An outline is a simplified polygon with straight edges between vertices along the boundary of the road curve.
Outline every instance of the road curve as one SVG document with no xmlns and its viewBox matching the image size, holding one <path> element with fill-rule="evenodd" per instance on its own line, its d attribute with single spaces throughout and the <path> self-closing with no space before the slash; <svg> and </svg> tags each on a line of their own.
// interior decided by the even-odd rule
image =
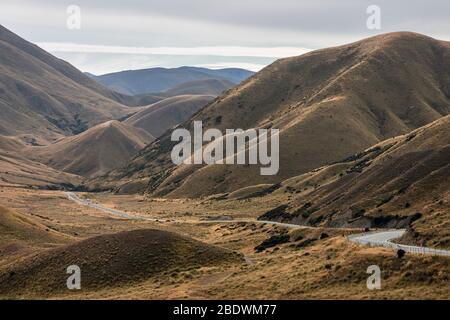
<svg viewBox="0 0 450 320">
<path fill-rule="evenodd" d="M 115 216 L 126 219 L 159 222 L 162 220 L 160 219 L 152 218 L 134 215 L 131 215 L 125 212 L 118 210 L 106 207 L 100 204 L 94 202 L 88 199 L 81 198 L 73 192 L 65 192 L 68 199 L 73 201 L 81 205 L 87 206 L 112 215 Z M 309 228 L 310 227 L 293 224 L 270 221 L 263 220 L 245 219 L 219 220 L 179 220 L 169 219 L 179 223 L 237 223 L 242 222 L 249 223 L 268 224 L 293 229 Z"/>
<path fill-rule="evenodd" d="M 398 244 L 391 242 L 391 240 L 399 238 L 407 231 L 403 229 L 397 229 L 395 230 L 377 231 L 351 235 L 347 237 L 351 242 L 378 247 L 384 247 L 396 249 L 401 249 L 407 252 L 433 255 L 450 256 L 450 251 L 446 250 Z M 160 222 L 160 219 L 131 215 L 122 211 L 106 207 L 102 205 L 95 203 L 88 199 L 83 199 L 73 192 L 65 192 L 67 198 L 81 205 L 87 206 L 98 210 L 121 218 L 133 220 L 142 220 L 147 221 Z M 312 228 L 307 226 L 263 220 L 242 219 L 230 220 L 176 220 L 170 219 L 176 222 L 183 223 L 237 223 L 241 222 L 250 223 L 267 224 L 274 225 L 291 229 Z"/>
<path fill-rule="evenodd" d="M 353 242 L 365 245 L 390 248 L 397 249 L 401 249 L 406 252 L 422 254 L 437 255 L 446 256 L 450 256 L 450 251 L 446 250 L 415 246 L 406 245 L 394 243 L 393 244 L 392 240 L 400 238 L 407 231 L 404 229 L 397 229 L 395 230 L 391 230 L 371 232 L 359 234 L 356 234 L 348 236 L 348 239 Z"/>
<path fill-rule="evenodd" d="M 83 199 L 73 192 L 65 192 L 66 195 L 68 199 L 73 201 L 80 205 L 87 206 L 98 210 L 118 217 L 133 220 L 140 220 L 157 221 L 158 219 L 140 217 L 128 214 L 122 211 L 106 207 L 91 201 L 91 200 L 87 199 Z"/>
</svg>

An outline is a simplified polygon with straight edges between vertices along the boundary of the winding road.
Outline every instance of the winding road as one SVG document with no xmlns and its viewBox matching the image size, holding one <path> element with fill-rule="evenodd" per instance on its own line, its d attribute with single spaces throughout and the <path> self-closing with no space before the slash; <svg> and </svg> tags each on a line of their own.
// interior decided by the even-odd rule
<svg viewBox="0 0 450 320">
<path fill-rule="evenodd" d="M 349 240 L 360 244 L 381 247 L 391 248 L 399 250 L 400 248 L 406 252 L 414 253 L 435 255 L 450 256 L 450 251 L 446 250 L 415 246 L 406 245 L 394 243 L 393 244 L 392 240 L 400 238 L 407 231 L 404 229 L 397 229 L 393 230 L 379 231 L 360 234 L 356 234 L 348 236 Z"/>
<path fill-rule="evenodd" d="M 109 208 L 94 202 L 88 199 L 81 198 L 73 192 L 65 192 L 68 199 L 73 201 L 81 205 L 87 206 L 121 218 L 129 219 L 134 220 L 140 220 L 157 222 L 161 222 L 162 219 L 153 218 L 131 215 L 119 210 Z M 176 220 L 170 219 L 176 222 L 183 223 L 237 223 L 241 222 L 250 223 L 265 224 L 274 225 L 287 228 L 294 229 L 300 229 L 311 228 L 311 227 L 279 222 L 262 220 L 246 219 L 220 220 Z"/>
<path fill-rule="evenodd" d="M 368 245 L 376 247 L 383 247 L 397 249 L 401 249 L 406 252 L 422 254 L 446 256 L 450 256 L 450 251 L 424 247 L 406 245 L 393 243 L 392 240 L 399 238 L 407 231 L 404 229 L 395 229 L 393 230 L 388 230 L 369 232 L 358 234 L 354 234 L 347 237 L 349 241 L 364 245 Z M 81 198 L 73 192 L 65 192 L 68 199 L 73 201 L 80 205 L 87 206 L 98 210 L 121 218 L 133 220 L 142 220 L 147 221 L 160 222 L 161 219 L 152 218 L 133 215 L 128 214 L 122 211 L 106 207 L 90 200 Z M 307 226 L 263 220 L 245 219 L 238 219 L 234 220 L 174 220 L 175 222 L 186 223 L 235 223 L 239 222 L 263 224 L 267 224 L 279 226 L 291 229 L 312 228 Z M 252 261 L 248 261 L 250 265 Z"/>
</svg>

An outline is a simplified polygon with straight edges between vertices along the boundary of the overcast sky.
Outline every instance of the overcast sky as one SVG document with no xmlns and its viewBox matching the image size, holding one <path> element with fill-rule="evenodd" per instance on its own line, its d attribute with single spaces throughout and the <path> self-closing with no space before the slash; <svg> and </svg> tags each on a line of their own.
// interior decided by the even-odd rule
<svg viewBox="0 0 450 320">
<path fill-rule="evenodd" d="M 310 50 L 347 43 L 369 36 L 392 31 L 414 31 L 445 40 L 450 40 L 450 0 L 315 0 L 311 1 L 295 0 L 129 0 L 125 1 L 103 0 L 53 0 L 0 0 L 0 23 L 26 39 L 35 43 L 57 56 L 70 62 L 83 71 L 99 74 L 128 69 L 136 69 L 160 66 L 165 67 L 175 67 L 184 65 L 201 66 L 214 68 L 229 67 L 239 67 L 258 70 L 280 57 L 298 55 Z M 368 29 L 366 23 L 369 15 L 366 11 L 369 5 L 377 5 L 381 10 L 381 29 Z M 81 10 L 81 29 L 71 29 L 67 27 L 68 5 L 77 5 Z"/>
</svg>

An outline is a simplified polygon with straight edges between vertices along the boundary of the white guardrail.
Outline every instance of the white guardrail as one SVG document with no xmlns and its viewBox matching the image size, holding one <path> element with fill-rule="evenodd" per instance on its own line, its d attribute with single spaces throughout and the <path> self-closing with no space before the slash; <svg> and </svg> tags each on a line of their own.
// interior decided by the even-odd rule
<svg viewBox="0 0 450 320">
<path fill-rule="evenodd" d="M 445 256 L 450 256 L 450 250 L 438 249 L 423 247 L 399 244 L 391 242 L 391 240 L 401 237 L 406 230 L 401 230 L 377 231 L 351 235 L 347 237 L 349 241 L 355 242 L 360 244 L 367 245 L 374 247 L 382 247 L 395 249 L 399 250 L 400 249 L 410 253 L 423 254 Z"/>
</svg>

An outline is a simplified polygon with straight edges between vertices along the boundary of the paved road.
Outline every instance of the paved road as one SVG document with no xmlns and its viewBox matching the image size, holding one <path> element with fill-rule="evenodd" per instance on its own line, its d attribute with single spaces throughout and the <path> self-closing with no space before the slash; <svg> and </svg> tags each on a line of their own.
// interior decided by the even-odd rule
<svg viewBox="0 0 450 320">
<path fill-rule="evenodd" d="M 404 229 L 398 229 L 396 230 L 379 231 L 360 234 L 356 234 L 348 236 L 349 240 L 360 244 L 380 247 L 384 247 L 404 250 L 406 252 L 435 255 L 450 256 L 450 251 L 424 247 L 406 245 L 393 243 L 392 240 L 400 238 L 407 231 Z"/>
<path fill-rule="evenodd" d="M 404 245 L 394 243 L 390 241 L 399 238 L 407 231 L 403 229 L 398 229 L 396 230 L 378 231 L 352 235 L 348 236 L 348 239 L 353 242 L 365 245 L 398 249 L 402 249 L 407 252 L 424 254 L 450 256 L 450 251 L 423 247 Z M 160 219 L 131 215 L 119 210 L 109 208 L 93 202 L 88 199 L 83 199 L 73 192 L 66 192 L 67 198 L 81 205 L 87 206 L 121 218 L 136 220 L 140 220 L 158 222 L 162 221 Z M 267 224 L 274 225 L 291 229 L 312 228 L 312 227 L 296 225 L 296 224 L 283 223 L 271 221 L 248 219 L 224 220 L 170 220 L 181 223 L 234 223 L 243 222 L 248 223 Z"/>
<path fill-rule="evenodd" d="M 69 200 L 71 200 L 81 205 L 87 206 L 121 218 L 136 220 L 152 221 L 156 222 L 160 222 L 163 218 L 159 219 L 140 216 L 135 215 L 131 215 L 125 212 L 118 210 L 109 208 L 94 202 L 88 199 L 81 198 L 73 192 L 67 192 L 65 193 Z M 268 224 L 293 229 L 309 228 L 310 227 L 293 224 L 270 221 L 249 219 L 243 219 L 221 220 L 178 220 L 170 219 L 171 221 L 185 223 L 236 223 L 243 222 L 247 223 Z"/>
<path fill-rule="evenodd" d="M 91 200 L 87 199 L 83 199 L 81 198 L 76 194 L 72 192 L 65 192 L 65 193 L 69 200 L 71 200 L 81 205 L 87 206 L 98 210 L 118 217 L 127 219 L 136 220 L 158 221 L 158 219 L 149 218 L 145 217 L 141 217 L 133 215 L 131 215 L 119 210 L 109 208 L 93 202 Z"/>
</svg>

